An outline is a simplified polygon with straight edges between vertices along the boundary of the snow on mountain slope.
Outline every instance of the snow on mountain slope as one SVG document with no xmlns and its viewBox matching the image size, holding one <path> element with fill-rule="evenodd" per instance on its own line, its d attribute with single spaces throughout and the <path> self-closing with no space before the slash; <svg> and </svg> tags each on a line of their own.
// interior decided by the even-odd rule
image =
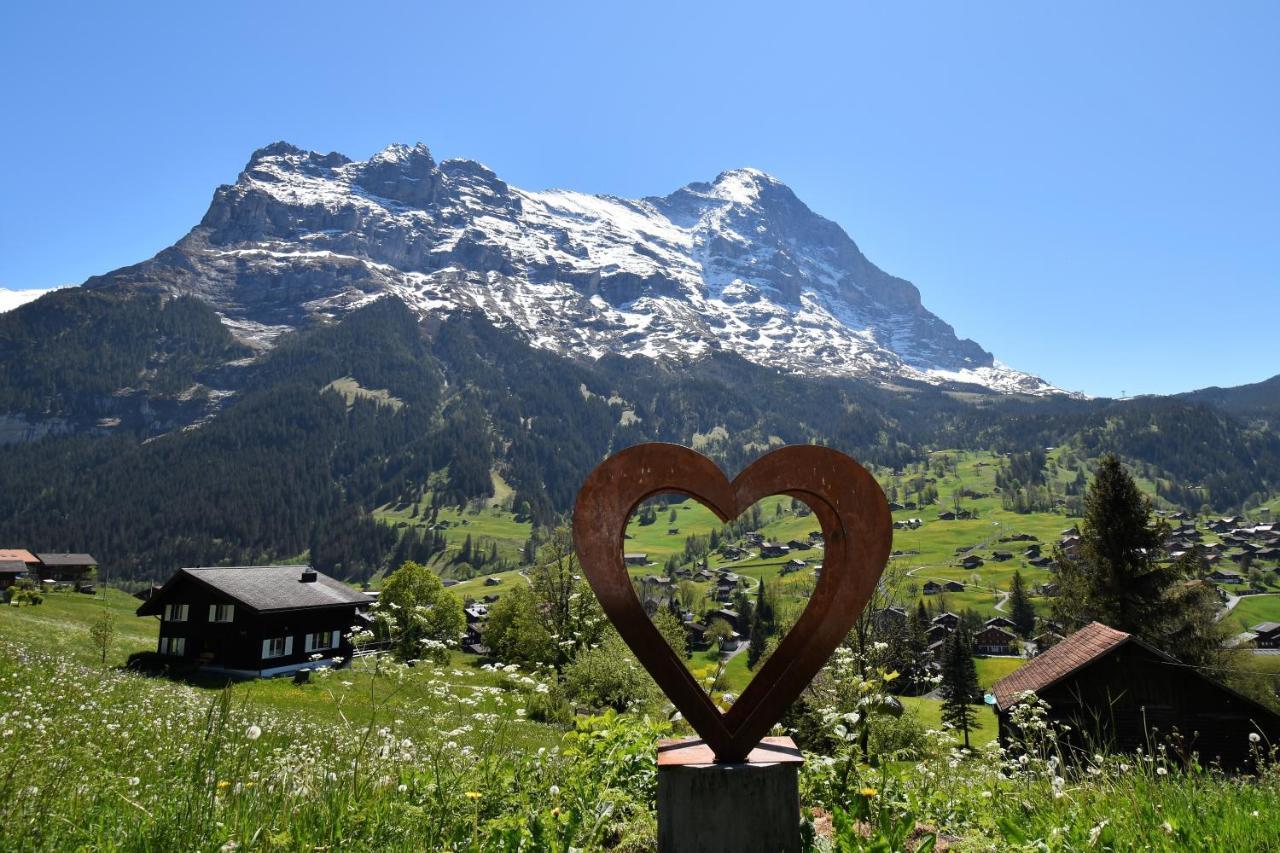
<svg viewBox="0 0 1280 853">
<path fill-rule="evenodd" d="M 498 324 L 518 326 L 534 345 L 577 357 L 598 357 L 607 353 L 678 360 L 695 358 L 718 348 L 788 373 L 982 385 L 1000 392 L 1042 394 L 1058 392 L 1042 380 L 1006 367 L 922 306 L 918 289 L 871 264 L 839 226 L 810 211 L 783 183 L 755 169 L 728 170 L 710 183 L 693 183 L 665 197 L 631 200 L 559 190 L 533 192 L 512 188 L 479 163 L 459 159 L 436 163 L 425 146 L 393 145 L 364 162 L 276 143 L 255 153 L 235 184 L 219 188 L 203 221 L 178 243 L 149 261 L 89 280 L 87 286 L 137 285 L 199 295 L 215 304 L 237 336 L 265 348 L 283 331 L 392 293 L 426 314 L 477 309 Z"/>
</svg>

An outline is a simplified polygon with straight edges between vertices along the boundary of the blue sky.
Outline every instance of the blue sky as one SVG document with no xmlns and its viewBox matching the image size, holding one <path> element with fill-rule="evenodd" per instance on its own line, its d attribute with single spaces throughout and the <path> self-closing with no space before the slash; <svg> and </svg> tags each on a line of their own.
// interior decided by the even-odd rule
<svg viewBox="0 0 1280 853">
<path fill-rule="evenodd" d="M 518 187 L 559 187 L 629 196 L 660 194 L 735 166 L 758 166 L 787 182 L 812 208 L 843 225 L 873 262 L 920 287 L 926 306 L 1013 366 L 1092 394 L 1159 393 L 1256 381 L 1280 372 L 1275 335 L 1280 288 L 1280 3 L 644 3 L 356 3 L 71 4 L 9 0 L 0 11 L 0 111 L 0 289 L 40 288 L 69 283 L 148 257 L 176 240 L 202 216 L 216 184 L 232 182 L 252 150 L 277 139 L 363 158 L 393 141 L 425 141 L 437 156 L 480 159 Z"/>
</svg>

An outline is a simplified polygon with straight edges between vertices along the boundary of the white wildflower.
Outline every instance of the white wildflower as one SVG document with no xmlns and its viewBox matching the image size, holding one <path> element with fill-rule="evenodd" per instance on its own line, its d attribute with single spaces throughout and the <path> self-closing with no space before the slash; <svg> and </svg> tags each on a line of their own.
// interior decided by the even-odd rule
<svg viewBox="0 0 1280 853">
<path fill-rule="evenodd" d="M 258 725 L 252 724 L 247 729 L 245 735 L 251 741 L 256 740 L 261 736 L 262 730 Z"/>
</svg>

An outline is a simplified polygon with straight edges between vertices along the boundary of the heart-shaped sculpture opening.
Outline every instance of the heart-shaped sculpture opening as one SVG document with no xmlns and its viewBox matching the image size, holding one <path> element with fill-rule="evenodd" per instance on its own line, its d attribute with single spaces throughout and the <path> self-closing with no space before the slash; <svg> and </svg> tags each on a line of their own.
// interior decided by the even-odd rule
<svg viewBox="0 0 1280 853">
<path fill-rule="evenodd" d="M 626 449 L 602 463 L 588 477 L 578 495 L 573 524 L 575 547 L 584 571 L 603 608 L 627 645 L 720 761 L 742 761 L 803 690 L 851 628 L 872 593 L 887 560 L 892 540 L 891 517 L 881 487 L 863 467 L 844 454 L 817 446 L 784 447 L 759 458 L 730 482 L 710 459 L 687 448 L 669 444 L 645 444 Z M 636 595 L 623 557 L 627 523 L 633 511 L 648 498 L 667 492 L 691 497 L 710 509 L 722 522 L 728 522 L 768 495 L 788 495 L 810 506 L 824 539 L 823 570 L 804 611 L 727 713 L 722 714 L 679 656 L 665 642 Z"/>
</svg>

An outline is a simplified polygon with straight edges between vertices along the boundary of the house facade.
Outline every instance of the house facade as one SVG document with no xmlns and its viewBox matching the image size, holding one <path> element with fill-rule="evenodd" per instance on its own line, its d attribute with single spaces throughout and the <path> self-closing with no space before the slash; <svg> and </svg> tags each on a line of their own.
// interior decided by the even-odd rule
<svg viewBox="0 0 1280 853">
<path fill-rule="evenodd" d="M 174 663 L 239 677 L 267 677 L 290 673 L 337 657 L 349 662 L 353 650 L 347 636 L 358 621 L 357 610 L 368 606 L 374 599 L 340 582 L 304 566 L 183 568 L 136 610 L 139 616 L 156 616 L 159 621 L 157 652 Z"/>
</svg>

